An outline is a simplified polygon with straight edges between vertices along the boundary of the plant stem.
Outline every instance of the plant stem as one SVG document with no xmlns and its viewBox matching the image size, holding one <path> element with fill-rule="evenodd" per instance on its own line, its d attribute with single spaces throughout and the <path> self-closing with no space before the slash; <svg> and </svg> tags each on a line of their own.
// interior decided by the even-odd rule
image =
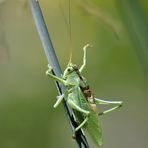
<svg viewBox="0 0 148 148">
<path fill-rule="evenodd" d="M 44 20 L 40 6 L 38 0 L 28 0 L 34 20 L 36 26 L 41 42 L 44 49 L 44 51 L 48 61 L 48 64 L 53 68 L 53 72 L 55 75 L 60 77 L 62 73 L 57 57 L 51 41 L 46 25 Z M 68 107 L 65 100 L 63 100 L 63 102 L 64 108 L 68 118 L 69 122 L 71 126 L 72 132 L 74 132 L 74 129 L 78 126 L 74 118 L 72 110 Z M 89 148 L 87 141 L 84 134 L 83 134 L 81 130 L 80 130 L 76 133 L 76 137 L 75 139 L 77 143 L 79 148 Z M 59 94 L 63 94 L 64 90 L 65 92 L 65 87 L 57 82 L 56 83 L 57 89 L 59 93 Z"/>
</svg>

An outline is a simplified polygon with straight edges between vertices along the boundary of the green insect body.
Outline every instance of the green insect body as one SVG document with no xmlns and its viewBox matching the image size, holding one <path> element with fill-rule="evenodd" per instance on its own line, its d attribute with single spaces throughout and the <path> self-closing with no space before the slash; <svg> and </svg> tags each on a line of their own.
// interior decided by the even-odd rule
<svg viewBox="0 0 148 148">
<path fill-rule="evenodd" d="M 52 74 L 52 69 L 49 65 L 49 68 L 46 73 L 48 76 L 61 83 L 65 85 L 67 87 L 66 88 L 65 92 L 61 95 L 57 97 L 57 100 L 55 104 L 54 103 L 54 108 L 56 108 L 62 101 L 65 97 L 67 103 L 72 109 L 74 113 L 78 126 L 75 130 L 76 133 L 80 128 L 82 128 L 88 132 L 90 136 L 97 145 L 101 146 L 103 142 L 102 141 L 102 132 L 101 128 L 100 123 L 98 120 L 98 116 L 101 115 L 105 114 L 120 107 L 123 103 L 120 101 L 106 101 L 96 98 L 93 96 L 86 79 L 81 75 L 81 74 L 85 67 L 86 63 L 86 49 L 91 46 L 88 44 L 83 48 L 84 52 L 83 63 L 81 67 L 79 68 L 74 64 L 72 64 L 70 60 L 67 67 L 64 72 L 62 77 L 61 78 L 56 76 Z M 112 105 L 116 105 L 116 106 L 109 109 L 100 113 L 98 113 L 96 104 L 102 104 L 107 105 L 111 104 Z"/>
</svg>

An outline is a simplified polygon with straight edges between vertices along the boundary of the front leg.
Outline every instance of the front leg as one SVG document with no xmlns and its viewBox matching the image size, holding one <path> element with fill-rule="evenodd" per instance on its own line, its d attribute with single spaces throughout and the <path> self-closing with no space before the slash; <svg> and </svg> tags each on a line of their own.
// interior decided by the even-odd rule
<svg viewBox="0 0 148 148">
<path fill-rule="evenodd" d="M 61 83 L 65 85 L 67 85 L 67 81 L 66 81 L 63 79 L 54 75 L 52 72 L 53 70 L 51 66 L 48 66 L 48 70 L 46 71 L 46 75 L 50 77 L 56 81 Z"/>
<path fill-rule="evenodd" d="M 84 46 L 83 49 L 84 53 L 83 58 L 83 63 L 80 68 L 80 70 L 79 68 L 80 74 L 82 72 L 86 65 L 86 49 L 89 47 L 93 47 L 89 44 L 88 44 Z"/>
</svg>

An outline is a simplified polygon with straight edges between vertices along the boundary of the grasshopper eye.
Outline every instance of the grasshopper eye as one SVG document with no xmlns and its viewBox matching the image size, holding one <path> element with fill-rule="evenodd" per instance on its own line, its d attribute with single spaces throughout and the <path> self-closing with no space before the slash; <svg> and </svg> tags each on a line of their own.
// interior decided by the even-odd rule
<svg viewBox="0 0 148 148">
<path fill-rule="evenodd" d="M 67 71 L 70 72 L 71 70 L 71 68 L 68 68 Z"/>
<path fill-rule="evenodd" d="M 74 68 L 70 67 L 68 68 L 67 69 L 67 70 L 69 73 L 73 71 L 73 69 Z"/>
</svg>

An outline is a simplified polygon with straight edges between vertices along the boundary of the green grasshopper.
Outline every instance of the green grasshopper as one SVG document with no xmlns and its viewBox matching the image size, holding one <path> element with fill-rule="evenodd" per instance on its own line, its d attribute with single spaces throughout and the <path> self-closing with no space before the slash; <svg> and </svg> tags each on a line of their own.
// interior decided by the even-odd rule
<svg viewBox="0 0 148 148">
<path fill-rule="evenodd" d="M 91 46 L 88 44 L 84 46 L 83 51 L 84 51 L 83 62 L 82 66 L 78 69 L 77 65 L 71 63 L 71 59 L 61 78 L 56 76 L 52 74 L 52 68 L 48 65 L 49 69 L 46 72 L 47 75 L 55 80 L 65 85 L 67 87 L 66 88 L 65 92 L 61 95 L 57 97 L 57 100 L 55 104 L 54 103 L 54 108 L 58 107 L 58 106 L 62 101 L 65 97 L 66 98 L 66 102 L 73 111 L 75 117 L 78 124 L 78 127 L 74 128 L 76 133 L 80 128 L 87 130 L 90 136 L 97 145 L 101 146 L 103 142 L 102 141 L 102 131 L 100 125 L 98 121 L 98 116 L 101 115 L 105 114 L 114 110 L 120 107 L 121 107 L 122 103 L 121 101 L 106 101 L 96 98 L 93 96 L 86 79 L 81 75 L 81 74 L 84 69 L 86 65 L 86 49 Z M 107 105 L 111 104 L 112 105 L 116 105 L 116 106 L 109 109 L 100 113 L 97 112 L 97 108 L 96 105 L 98 104 L 102 104 Z"/>
</svg>

